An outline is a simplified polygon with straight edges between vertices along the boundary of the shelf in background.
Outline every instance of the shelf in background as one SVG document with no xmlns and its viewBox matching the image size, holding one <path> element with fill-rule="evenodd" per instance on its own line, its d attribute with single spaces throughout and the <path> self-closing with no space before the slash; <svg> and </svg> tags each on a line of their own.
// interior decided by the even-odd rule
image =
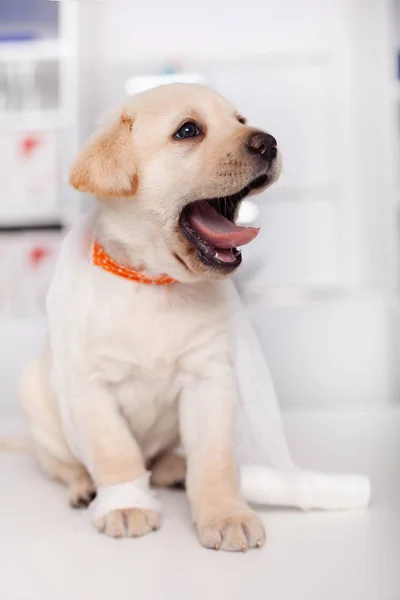
<svg viewBox="0 0 400 600">
<path fill-rule="evenodd" d="M 301 51 L 285 50 L 269 51 L 262 53 L 253 53 L 251 50 L 248 54 L 227 52 L 223 50 L 219 54 L 214 51 L 210 54 L 206 50 L 202 55 L 187 53 L 180 63 L 180 72 L 193 73 L 204 73 L 208 76 L 218 71 L 256 70 L 262 68 L 275 68 L 280 67 L 290 69 L 313 66 L 324 67 L 332 63 L 332 56 L 327 52 L 317 48 Z M 126 80 L 131 79 L 133 70 L 136 76 L 147 77 L 159 71 L 160 65 L 159 56 L 155 57 L 142 58 L 137 61 L 130 58 L 120 62 L 120 72 L 126 72 Z"/>
<path fill-rule="evenodd" d="M 0 42 L 0 61 L 26 61 L 57 60 L 68 56 L 68 47 L 63 41 L 56 39 L 48 39 L 46 40 L 37 40 L 18 42 Z"/>
<path fill-rule="evenodd" d="M 366 289 L 350 289 L 345 287 L 330 285 L 322 285 L 318 284 L 312 285 L 279 285 L 273 286 L 267 285 L 263 287 L 252 285 L 251 281 L 241 281 L 238 286 L 242 298 L 246 305 L 259 305 L 265 307 L 294 307 L 326 302 L 343 301 L 368 297 L 376 297 L 380 292 Z M 387 299 L 395 299 L 388 295 Z"/>
<path fill-rule="evenodd" d="M 37 230 L 50 229 L 54 230 L 61 229 L 63 225 L 63 221 L 59 211 L 36 211 L 30 214 L 26 212 L 19 215 L 13 214 L 5 215 L 0 213 L 0 233 L 14 232 L 30 230 Z"/>
<path fill-rule="evenodd" d="M 0 235 L 4 234 L 8 234 L 28 232 L 32 232 L 39 231 L 37 232 L 48 231 L 61 231 L 63 228 L 63 224 L 59 221 L 50 221 L 46 222 L 30 223 L 25 223 L 16 224 L 5 226 L 0 223 Z"/>
<path fill-rule="evenodd" d="M 71 120 L 63 110 L 54 110 L 17 111 L 0 111 L 0 132 L 5 131 L 39 131 L 63 129 L 72 126 Z"/>
</svg>

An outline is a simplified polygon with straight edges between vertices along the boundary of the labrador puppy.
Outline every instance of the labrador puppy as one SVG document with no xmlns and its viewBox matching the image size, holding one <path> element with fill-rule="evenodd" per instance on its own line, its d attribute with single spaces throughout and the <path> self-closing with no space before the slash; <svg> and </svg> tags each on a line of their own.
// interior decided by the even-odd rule
<svg viewBox="0 0 400 600">
<path fill-rule="evenodd" d="M 261 520 L 246 504 L 240 494 L 234 448 L 235 378 L 230 364 L 225 291 L 221 281 L 235 273 L 243 259 L 239 248 L 256 237 L 259 229 L 234 224 L 242 198 L 261 191 L 277 180 L 280 172 L 280 157 L 275 138 L 247 124 L 245 118 L 225 99 L 207 87 L 193 84 L 174 84 L 153 89 L 130 98 L 119 111 L 107 119 L 73 164 L 70 182 L 76 189 L 97 196 L 97 211 L 81 229 L 83 244 L 72 243 L 74 230 L 66 237 L 49 295 L 49 306 L 59 306 L 56 316 L 49 311 L 49 342 L 42 356 L 27 366 L 21 381 L 21 401 L 29 422 L 34 449 L 42 466 L 53 477 L 68 485 L 71 506 L 88 505 L 96 495 L 124 490 L 129 495 L 132 483 L 145 481 L 146 470 L 151 470 L 152 485 L 175 486 L 185 482 L 193 519 L 200 542 L 206 547 L 233 551 L 262 546 L 265 532 Z M 144 487 L 138 497 L 117 501 L 117 508 L 96 512 L 93 521 L 98 530 L 112 536 L 141 536 L 160 527 L 160 509 L 143 501 Z M 188 462 L 174 452 L 182 443 Z M 66 284 L 66 264 L 73 277 Z M 82 266 L 90 265 L 90 276 Z"/>
</svg>

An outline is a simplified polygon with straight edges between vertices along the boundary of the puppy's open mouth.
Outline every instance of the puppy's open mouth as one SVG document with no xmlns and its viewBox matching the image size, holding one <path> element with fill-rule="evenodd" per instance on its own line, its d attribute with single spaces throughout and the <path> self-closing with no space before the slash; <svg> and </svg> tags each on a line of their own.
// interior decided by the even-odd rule
<svg viewBox="0 0 400 600">
<path fill-rule="evenodd" d="M 234 221 L 240 201 L 253 190 L 264 186 L 268 180 L 268 175 L 262 175 L 254 180 L 240 191 L 229 196 L 192 202 L 183 208 L 179 221 L 180 229 L 190 244 L 197 248 L 199 259 L 208 266 L 226 273 L 232 271 L 240 265 L 242 258 L 239 247 L 249 243 L 257 236 L 260 228 L 237 226 Z"/>
</svg>

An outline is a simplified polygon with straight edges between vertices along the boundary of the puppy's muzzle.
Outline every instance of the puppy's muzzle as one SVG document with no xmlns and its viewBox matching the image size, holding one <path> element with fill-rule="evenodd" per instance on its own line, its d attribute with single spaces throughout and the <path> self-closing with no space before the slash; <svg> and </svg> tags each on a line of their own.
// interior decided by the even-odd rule
<svg viewBox="0 0 400 600">
<path fill-rule="evenodd" d="M 277 141 L 273 136 L 267 133 L 259 131 L 251 134 L 246 142 L 246 146 L 249 153 L 258 157 L 262 161 L 268 164 L 272 163 L 276 159 L 278 150 L 277 149 Z"/>
</svg>

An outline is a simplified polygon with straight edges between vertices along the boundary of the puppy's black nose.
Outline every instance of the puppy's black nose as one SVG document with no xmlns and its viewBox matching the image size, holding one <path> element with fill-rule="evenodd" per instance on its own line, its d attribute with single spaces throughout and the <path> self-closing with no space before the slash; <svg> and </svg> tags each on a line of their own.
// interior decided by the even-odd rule
<svg viewBox="0 0 400 600">
<path fill-rule="evenodd" d="M 251 134 L 247 142 L 247 148 L 250 154 L 255 154 L 259 156 L 266 161 L 270 162 L 276 158 L 277 154 L 277 142 L 275 138 L 269 134 L 264 132 L 257 132 Z"/>
</svg>

